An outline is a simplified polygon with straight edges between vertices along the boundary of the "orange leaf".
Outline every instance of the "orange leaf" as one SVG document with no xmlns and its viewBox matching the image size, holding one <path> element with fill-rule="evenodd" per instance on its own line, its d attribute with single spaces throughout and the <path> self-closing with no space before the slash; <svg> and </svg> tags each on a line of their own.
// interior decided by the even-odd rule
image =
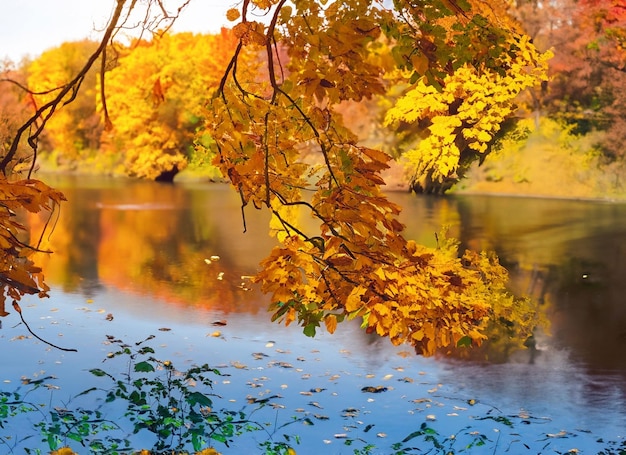
<svg viewBox="0 0 626 455">
<path fill-rule="evenodd" d="M 337 327 L 337 320 L 336 315 L 332 314 L 329 314 L 325 316 L 324 320 L 327 331 L 331 334 L 334 333 Z"/>
</svg>

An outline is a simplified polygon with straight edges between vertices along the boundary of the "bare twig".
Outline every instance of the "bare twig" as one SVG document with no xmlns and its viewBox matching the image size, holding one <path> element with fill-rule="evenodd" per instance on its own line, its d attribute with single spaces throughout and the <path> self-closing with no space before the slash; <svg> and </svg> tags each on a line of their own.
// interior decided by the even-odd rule
<svg viewBox="0 0 626 455">
<path fill-rule="evenodd" d="M 19 305 L 16 301 L 13 301 L 13 306 L 15 310 L 19 314 L 22 321 L 30 333 L 36 338 L 46 344 L 60 350 L 70 352 L 78 352 L 77 349 L 69 348 L 64 348 L 56 345 L 42 338 L 32 331 L 32 330 L 26 321 L 23 316 L 22 311 Z"/>
</svg>

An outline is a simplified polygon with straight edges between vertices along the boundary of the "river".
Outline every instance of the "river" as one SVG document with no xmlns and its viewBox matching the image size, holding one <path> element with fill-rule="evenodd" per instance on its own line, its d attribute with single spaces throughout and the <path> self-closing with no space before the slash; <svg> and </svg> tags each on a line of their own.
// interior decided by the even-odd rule
<svg viewBox="0 0 626 455">
<path fill-rule="evenodd" d="M 154 448 L 157 440 L 148 428 L 134 433 L 124 414 L 128 401 L 105 394 L 116 386 L 106 373 L 117 378 L 142 359 L 141 347 L 150 346 L 149 362 L 169 361 L 179 372 L 206 363 L 222 374 L 213 376 L 212 409 L 237 410 L 261 423 L 266 430 L 247 432 L 228 445 L 212 442 L 221 453 L 258 453 L 266 441 L 289 443 L 298 453 L 392 453 L 402 448 L 408 453 L 562 453 L 577 449 L 582 454 L 626 450 L 626 204 L 485 196 L 421 197 L 395 192 L 389 196 L 402 206 L 408 237 L 433 246 L 443 225 L 465 248 L 494 250 L 511 274 L 511 290 L 538 300 L 551 325 L 537 334 L 532 349 L 514 349 L 506 342 L 492 343 L 474 351 L 431 358 L 416 357 L 407 346 L 394 347 L 386 340 L 365 334 L 353 323 L 340 324 L 336 333 L 305 337 L 298 327 L 283 327 L 269 321 L 267 297 L 251 289 L 248 279 L 275 242 L 267 233 L 268 216 L 248 209 L 245 232 L 237 194 L 222 184 L 177 184 L 51 176 L 47 181 L 63 191 L 68 200 L 50 222 L 55 231 L 43 241 L 55 253 L 41 259 L 51 291 L 49 300 L 26 296 L 21 303 L 24 317 L 38 337 L 78 352 L 55 349 L 30 334 L 15 312 L 1 319 L 0 422 L 0 453 L 23 453 L 25 449 L 45 451 L 68 443 L 80 453 L 98 452 L 99 444 Z M 31 215 L 26 221 L 36 239 L 44 221 Z M 89 421 L 90 429 L 79 433 L 68 415 Z M 16 404 L 24 402 L 37 410 L 17 409 Z M 133 356 L 119 353 L 123 344 Z M 110 428 L 100 423 L 115 422 Z"/>
</svg>

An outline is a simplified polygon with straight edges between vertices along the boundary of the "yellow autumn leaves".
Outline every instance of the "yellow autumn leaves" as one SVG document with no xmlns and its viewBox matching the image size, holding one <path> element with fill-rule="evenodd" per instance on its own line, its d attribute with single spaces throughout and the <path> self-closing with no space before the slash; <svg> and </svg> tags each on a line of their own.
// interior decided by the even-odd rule
<svg viewBox="0 0 626 455">
<path fill-rule="evenodd" d="M 404 122 L 410 124 L 427 122 L 426 137 L 420 140 L 403 155 L 414 181 L 427 174 L 434 180 L 441 181 L 454 176 L 460 164 L 462 154 L 467 148 L 479 155 L 485 153 L 504 122 L 515 110 L 514 100 L 524 89 L 535 86 L 547 79 L 547 63 L 551 56 L 551 52 L 539 53 L 525 35 L 512 35 L 508 47 L 518 50 L 513 56 L 506 52 L 499 56 L 499 67 L 508 69 L 504 72 L 485 67 L 466 64 L 444 78 L 441 90 L 436 89 L 423 78 L 408 90 L 386 114 L 385 123 L 389 127 Z"/>
<path fill-rule="evenodd" d="M 303 1 L 286 7 L 283 2 L 253 1 L 268 17 L 266 26 L 248 18 L 246 9 L 228 12 L 228 19 L 239 20 L 234 32 L 241 43 L 210 106 L 212 117 L 205 127 L 213 139 L 214 162 L 239 193 L 243 205 L 271 212 L 270 230 L 280 242 L 263 262 L 255 280 L 271 298 L 272 319 L 287 324 L 298 323 L 309 336 L 320 326 L 333 333 L 342 320 L 360 319 L 364 330 L 388 337 L 394 344 L 409 343 L 421 354 L 431 355 L 440 349 L 483 342 L 489 321 L 506 319 L 520 339 L 530 335 L 536 323 L 535 308 L 526 300 L 517 300 L 506 293 L 507 272 L 492 255 L 459 251 L 456 243 L 442 239 L 438 248 L 426 248 L 402 237 L 404 226 L 397 220 L 401 209 L 383 195 L 381 172 L 388 168 L 389 154 L 360 145 L 336 108 L 341 103 L 385 94 L 385 73 L 392 70 L 388 50 L 406 29 L 392 12 L 361 1 Z M 515 95 L 544 78 L 546 56 L 540 55 L 524 37 L 510 34 L 510 42 L 494 50 L 501 71 L 482 63 L 465 48 L 456 50 L 466 62 L 449 71 L 439 87 L 424 78 L 415 81 L 387 115 L 386 123 L 427 123 L 428 134 L 409 155 L 416 169 L 442 179 L 454 173 L 465 148 L 483 154 L 504 120 L 512 113 Z M 423 43 L 406 42 L 391 51 L 396 62 L 405 62 Z M 254 74 L 238 62 L 245 51 L 262 56 L 260 70 Z M 438 33 L 454 22 L 441 9 Z M 462 20 L 454 35 L 460 38 L 467 21 Z M 471 40 L 482 29 L 471 23 Z M 429 60 L 426 69 L 448 67 L 444 63 L 439 67 Z"/>
</svg>

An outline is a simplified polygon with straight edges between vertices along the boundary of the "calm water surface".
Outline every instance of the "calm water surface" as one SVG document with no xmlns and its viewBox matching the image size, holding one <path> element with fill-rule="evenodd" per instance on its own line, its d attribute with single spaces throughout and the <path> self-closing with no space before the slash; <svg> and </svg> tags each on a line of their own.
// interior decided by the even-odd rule
<svg viewBox="0 0 626 455">
<path fill-rule="evenodd" d="M 223 398 L 216 407 L 252 410 L 247 398 L 271 397 L 275 405 L 257 412 L 273 424 L 289 421 L 292 416 L 307 417 L 314 425 L 293 424 L 272 435 L 278 441 L 284 432 L 302 436 L 297 453 L 350 453 L 370 442 L 377 447 L 372 453 L 391 453 L 391 446 L 426 424 L 436 432 L 435 440 L 458 453 L 480 435 L 486 446 L 465 449 L 471 453 L 563 453 L 574 448 L 585 454 L 624 446 L 626 423 L 626 204 L 471 196 L 437 199 L 391 194 L 403 207 L 408 236 L 432 246 L 443 225 L 468 248 L 495 250 L 511 273 L 511 289 L 539 300 L 551 323 L 549 333 L 538 333 L 534 349 L 514 350 L 506 343 L 494 343 L 468 355 L 424 359 L 344 323 L 333 336 L 321 332 L 313 339 L 305 337 L 296 326 L 287 328 L 270 323 L 266 297 L 248 289 L 247 279 L 274 243 L 267 233 L 267 217 L 253 211 L 245 212 L 248 231 L 244 234 L 237 195 L 223 185 L 161 185 L 156 183 L 52 178 L 50 182 L 63 190 L 69 200 L 63 207 L 48 246 L 56 252 L 42 261 L 52 290 L 50 299 L 25 298 L 22 304 L 24 316 L 42 338 L 79 352 L 64 352 L 47 346 L 30 335 L 14 312 L 1 320 L 0 390 L 25 394 L 44 411 L 14 418 L 0 429 L 0 453 L 23 453 L 24 448 L 47 450 L 48 446 L 32 427 L 55 407 L 101 409 L 116 415 L 95 398 L 76 396 L 88 387 L 107 387 L 106 378 L 96 378 L 87 371 L 93 368 L 126 369 L 124 362 L 103 361 L 114 348 L 107 340 L 107 334 L 132 344 L 154 335 L 148 343 L 160 359 L 170 359 L 179 370 L 207 362 L 228 376 L 217 378 L 214 391 Z M 253 453 L 263 434 L 240 439 L 237 447 L 216 446 L 225 453 Z M 20 384 L 22 378 L 46 378 L 47 387 L 30 392 L 31 386 Z M 149 434 L 126 434 L 137 446 L 152 447 Z M 437 454 L 433 444 L 416 438 L 407 446 Z M 41 232 L 42 220 L 28 219 L 34 236 Z M 364 386 L 385 387 L 386 392 L 373 394 L 360 391 Z"/>
</svg>

